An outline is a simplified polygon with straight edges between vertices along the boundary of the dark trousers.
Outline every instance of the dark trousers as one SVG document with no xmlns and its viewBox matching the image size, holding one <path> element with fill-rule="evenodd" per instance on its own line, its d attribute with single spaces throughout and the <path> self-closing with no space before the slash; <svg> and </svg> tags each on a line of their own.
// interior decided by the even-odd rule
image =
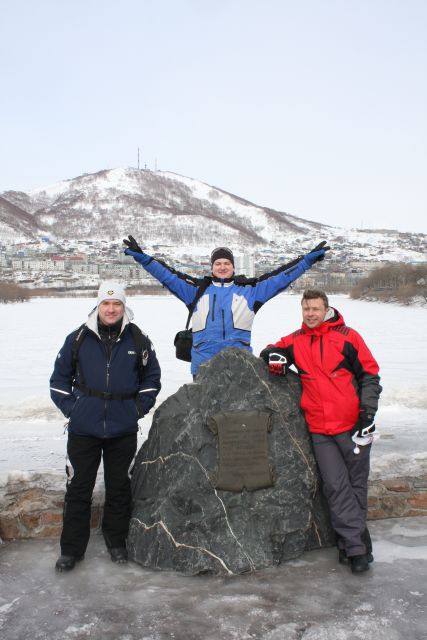
<svg viewBox="0 0 427 640">
<path fill-rule="evenodd" d="M 68 476 L 63 515 L 63 528 L 60 541 L 62 554 L 78 557 L 84 555 L 89 540 L 92 496 L 101 459 L 103 457 L 104 468 L 105 500 L 102 524 L 102 531 L 108 548 L 125 547 L 132 507 L 130 482 L 128 471 L 136 452 L 137 442 L 137 434 L 133 434 L 111 439 L 103 439 L 87 436 L 68 435 L 67 452 L 71 470 L 67 468 Z"/>
<path fill-rule="evenodd" d="M 330 436 L 319 434 L 311 434 L 314 451 L 323 483 L 323 491 L 328 502 L 332 526 L 337 534 L 339 547 L 345 549 L 347 556 L 361 555 L 369 551 L 370 542 L 369 533 L 366 528 L 367 508 L 368 479 L 370 467 L 370 453 L 371 445 L 361 446 L 358 454 L 354 453 L 355 445 L 351 439 L 349 431 L 335 436 Z"/>
</svg>

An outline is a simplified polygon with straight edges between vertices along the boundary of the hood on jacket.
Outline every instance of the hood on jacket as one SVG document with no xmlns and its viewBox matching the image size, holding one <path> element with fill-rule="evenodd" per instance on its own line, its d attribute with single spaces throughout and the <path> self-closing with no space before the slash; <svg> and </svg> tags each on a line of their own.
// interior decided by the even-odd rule
<svg viewBox="0 0 427 640">
<path fill-rule="evenodd" d="M 95 306 L 89 314 L 86 323 L 87 327 L 95 333 L 99 338 L 98 323 L 98 306 Z M 126 325 L 132 321 L 134 317 L 134 313 L 129 307 L 125 306 L 124 314 L 122 321 L 122 325 L 120 333 L 122 333 Z"/>
<path fill-rule="evenodd" d="M 329 331 L 333 327 L 342 326 L 346 325 L 343 317 L 338 310 L 332 307 L 328 307 L 323 322 L 314 328 L 310 328 L 303 322 L 301 327 L 302 331 L 310 335 L 323 334 Z"/>
</svg>

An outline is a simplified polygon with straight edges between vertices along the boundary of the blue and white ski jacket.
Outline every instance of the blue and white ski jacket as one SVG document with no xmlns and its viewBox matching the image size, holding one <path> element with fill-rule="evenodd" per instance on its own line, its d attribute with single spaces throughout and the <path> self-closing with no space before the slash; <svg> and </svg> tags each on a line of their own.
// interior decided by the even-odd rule
<svg viewBox="0 0 427 640">
<path fill-rule="evenodd" d="M 260 277 L 250 279 L 243 276 L 235 276 L 228 281 L 210 277 L 211 282 L 197 303 L 192 318 L 193 344 L 192 350 L 191 373 L 195 376 L 200 365 L 226 347 L 236 347 L 251 350 L 251 333 L 254 317 L 263 304 L 285 289 L 313 265 L 316 256 L 323 255 L 325 251 L 307 256 L 302 256 L 290 263 Z M 202 280 L 177 271 L 143 252 L 139 253 L 126 248 L 125 253 L 131 256 L 168 289 L 173 294 L 189 306 L 195 298 Z"/>
<path fill-rule="evenodd" d="M 69 420 L 68 430 L 71 434 L 104 438 L 113 438 L 137 432 L 139 419 L 154 405 L 161 386 L 160 381 L 160 367 L 154 349 L 149 340 L 147 340 L 148 347 L 143 356 L 144 365 L 142 371 L 138 370 L 141 360 L 137 356 L 136 346 L 129 324 L 134 314 L 126 307 L 121 332 L 109 356 L 105 345 L 100 338 L 97 327 L 97 307 L 89 316 L 87 323 L 88 330 L 78 352 L 78 365 L 76 370 L 73 361 L 73 347 L 78 329 L 68 335 L 56 359 L 50 382 L 51 399 Z M 79 384 L 106 396 L 96 397 L 84 393 Z M 128 396 L 123 399 L 108 398 L 111 394 Z"/>
</svg>

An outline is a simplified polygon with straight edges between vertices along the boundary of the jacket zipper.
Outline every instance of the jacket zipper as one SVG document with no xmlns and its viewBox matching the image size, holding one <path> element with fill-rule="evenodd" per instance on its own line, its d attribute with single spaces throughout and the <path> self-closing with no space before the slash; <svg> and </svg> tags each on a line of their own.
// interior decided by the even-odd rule
<svg viewBox="0 0 427 640">
<path fill-rule="evenodd" d="M 107 399 L 104 399 L 104 434 L 106 437 L 106 423 L 107 405 Z M 106 384 L 107 392 L 108 394 L 109 380 L 109 376 L 110 360 L 108 360 L 107 363 L 107 367 Z"/>
<path fill-rule="evenodd" d="M 223 335 L 223 339 L 225 339 L 225 322 L 224 313 L 224 309 L 222 309 L 222 321 Z"/>
<path fill-rule="evenodd" d="M 212 312 L 212 316 L 211 317 L 213 322 L 215 316 L 214 316 L 216 300 L 216 294 L 214 294 L 213 299 Z"/>
<path fill-rule="evenodd" d="M 106 386 L 107 394 L 109 391 L 109 386 L 110 368 L 110 364 L 112 356 L 113 346 L 112 344 L 110 349 L 109 347 L 110 345 L 104 345 L 106 350 L 107 356 L 106 380 Z M 107 431 L 106 427 L 107 405 L 107 399 L 105 399 L 104 402 L 104 435 L 106 436 Z"/>
<path fill-rule="evenodd" d="M 110 365 L 114 346 L 120 341 L 120 335 L 116 340 L 114 344 L 112 344 L 110 350 L 105 344 L 104 346 L 106 350 L 107 358 L 106 386 L 107 392 L 108 394 L 109 390 Z M 104 435 L 106 436 L 107 431 L 106 428 L 107 401 L 106 398 L 104 401 Z"/>
</svg>

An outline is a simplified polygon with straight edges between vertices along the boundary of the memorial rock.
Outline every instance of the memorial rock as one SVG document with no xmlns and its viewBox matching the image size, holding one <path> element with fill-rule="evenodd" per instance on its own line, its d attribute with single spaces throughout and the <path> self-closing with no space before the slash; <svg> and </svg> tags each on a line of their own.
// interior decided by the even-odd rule
<svg viewBox="0 0 427 640">
<path fill-rule="evenodd" d="M 129 558 L 146 567 L 175 570 L 186 574 L 213 573 L 238 574 L 276 565 L 311 549 L 334 544 L 326 504 L 321 495 L 317 470 L 306 425 L 299 406 L 300 384 L 297 374 L 289 373 L 285 378 L 270 375 L 263 361 L 248 352 L 237 349 L 226 349 L 202 366 L 194 383 L 184 385 L 156 410 L 148 438 L 138 453 L 132 477 L 134 504 L 128 540 Z"/>
</svg>

